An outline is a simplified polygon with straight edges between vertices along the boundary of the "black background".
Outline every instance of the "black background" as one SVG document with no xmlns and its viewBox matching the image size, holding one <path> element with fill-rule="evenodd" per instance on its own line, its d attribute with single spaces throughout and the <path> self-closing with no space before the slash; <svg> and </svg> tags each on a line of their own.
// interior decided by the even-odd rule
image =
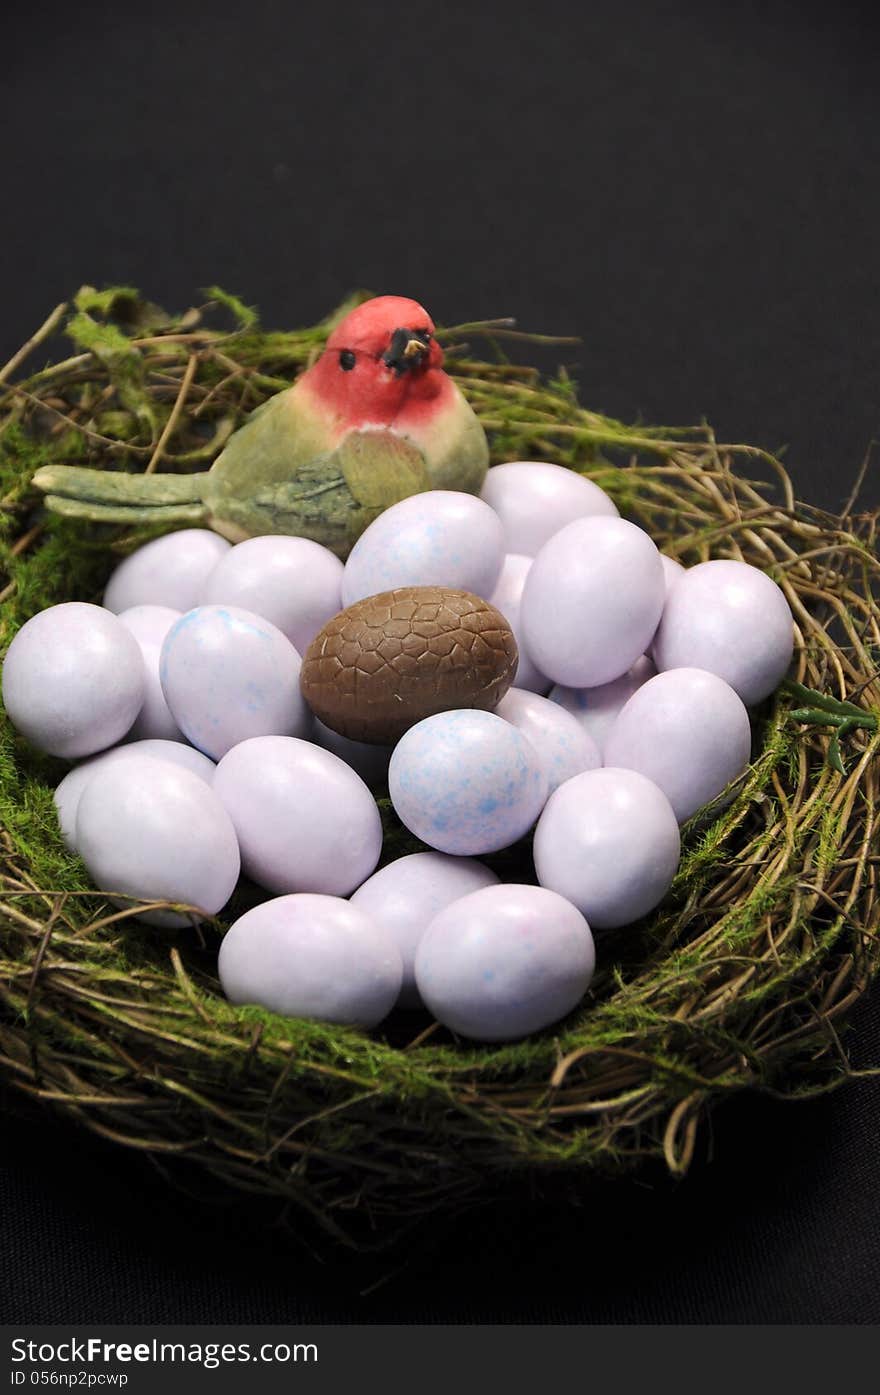
<svg viewBox="0 0 880 1395">
<path fill-rule="evenodd" d="M 443 322 L 514 313 L 522 326 L 582 337 L 572 354 L 584 401 L 619 417 L 676 423 L 710 418 L 723 438 L 782 448 L 802 498 L 839 507 L 880 421 L 880 142 L 876 36 L 868 5 L 656 3 L 452 4 L 157 3 L 132 14 L 119 5 L 26 6 L 3 18 L 0 102 L 0 362 L 81 282 L 137 284 L 155 300 L 179 309 L 216 281 L 258 305 L 267 324 L 311 323 L 355 286 L 416 296 Z M 170 1192 L 145 1160 L 99 1145 L 58 1124 L 7 1113 L 0 1151 L 0 1310 L 7 1321 L 864 1322 L 880 1319 L 880 1087 L 864 1081 L 835 1096 L 793 1106 L 744 1097 L 718 1111 L 704 1154 L 685 1183 L 622 1183 L 585 1191 L 582 1206 L 508 1204 L 416 1237 L 390 1260 L 312 1260 L 240 1206 L 220 1208 Z M 880 1064 L 880 1004 L 859 1011 L 851 1043 L 860 1064 Z M 880 498 L 874 470 L 866 497 Z"/>
</svg>

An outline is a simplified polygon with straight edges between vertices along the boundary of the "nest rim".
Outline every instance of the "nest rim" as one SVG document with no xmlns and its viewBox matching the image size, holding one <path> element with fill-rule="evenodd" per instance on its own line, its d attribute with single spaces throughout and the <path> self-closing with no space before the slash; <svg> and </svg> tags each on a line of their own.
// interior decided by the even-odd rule
<svg viewBox="0 0 880 1395">
<path fill-rule="evenodd" d="M 384 1239 L 430 1211 L 478 1200 L 499 1177 L 623 1172 L 654 1158 L 680 1176 L 694 1157 L 700 1123 L 717 1100 L 747 1087 L 794 1095 L 832 1088 L 851 1074 L 838 1027 L 880 970 L 877 913 L 876 809 L 880 790 L 880 574 L 877 513 L 832 515 L 799 503 L 781 463 L 755 448 L 719 446 L 710 430 L 631 429 L 581 407 L 566 376 L 546 382 L 532 369 L 474 358 L 454 343 L 469 326 L 452 334 L 450 369 L 489 432 L 493 459 L 550 458 L 588 474 L 669 553 L 688 563 L 724 555 L 759 564 L 782 585 L 796 620 L 793 680 L 757 712 L 752 765 L 728 796 L 684 826 L 682 865 L 668 902 L 618 942 L 597 935 L 601 970 L 583 1008 L 555 1027 L 514 1046 L 468 1045 L 412 1019 L 380 1037 L 233 1006 L 220 996 L 209 966 L 216 939 L 201 949 L 195 934 L 175 942 L 132 921 L 138 907 L 110 911 L 52 827 L 51 764 L 26 756 L 3 718 L 0 794 L 0 1075 L 21 1091 L 119 1143 L 162 1159 L 185 1158 L 229 1185 L 291 1203 L 338 1242 L 359 1243 L 364 1227 Z M 27 487 L 37 457 L 108 458 L 125 468 L 199 468 L 233 423 L 310 360 L 335 317 L 303 332 L 265 333 L 242 303 L 219 292 L 214 296 L 234 318 L 230 332 L 207 328 L 202 310 L 165 318 L 133 293 L 83 290 L 67 324 L 79 353 L 10 386 L 9 364 L 0 381 L 0 459 L 5 460 L 3 648 L 52 586 L 54 599 L 93 599 L 102 573 L 144 535 L 44 519 Z M 385 799 L 386 860 L 421 847 L 399 828 Z M 772 492 L 738 471 L 747 464 L 772 475 Z M 522 865 L 518 849 L 501 856 L 501 868 Z"/>
</svg>

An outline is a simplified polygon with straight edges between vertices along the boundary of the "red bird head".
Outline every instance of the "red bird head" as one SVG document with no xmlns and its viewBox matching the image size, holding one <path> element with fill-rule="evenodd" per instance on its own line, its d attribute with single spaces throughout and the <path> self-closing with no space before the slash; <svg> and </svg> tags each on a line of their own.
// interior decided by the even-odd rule
<svg viewBox="0 0 880 1395">
<path fill-rule="evenodd" d="M 423 307 L 413 300 L 393 295 L 371 299 L 356 308 L 334 329 L 319 360 L 300 378 L 300 384 L 317 398 L 324 409 L 333 416 L 336 427 L 342 431 L 366 425 L 402 428 L 434 413 L 452 390 L 451 382 L 442 371 L 443 353 L 434 336 L 435 325 Z"/>
</svg>

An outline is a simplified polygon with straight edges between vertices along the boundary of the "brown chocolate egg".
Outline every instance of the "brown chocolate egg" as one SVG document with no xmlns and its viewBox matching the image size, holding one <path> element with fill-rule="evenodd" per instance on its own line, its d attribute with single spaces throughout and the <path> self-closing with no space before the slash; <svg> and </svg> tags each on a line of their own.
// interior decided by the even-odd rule
<svg viewBox="0 0 880 1395">
<path fill-rule="evenodd" d="M 300 680 L 303 695 L 316 716 L 331 729 L 353 740 L 382 745 L 394 744 L 410 726 L 432 714 L 457 708 L 493 709 L 513 683 L 518 661 L 517 645 L 510 625 L 495 607 L 472 593 L 449 588 L 430 586 L 395 589 L 360 600 L 330 619 L 305 651 Z"/>
</svg>

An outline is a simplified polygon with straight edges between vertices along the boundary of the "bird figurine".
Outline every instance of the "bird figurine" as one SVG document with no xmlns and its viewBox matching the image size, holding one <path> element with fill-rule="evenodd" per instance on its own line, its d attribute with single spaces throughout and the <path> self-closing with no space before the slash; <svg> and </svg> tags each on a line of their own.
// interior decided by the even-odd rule
<svg viewBox="0 0 880 1395">
<path fill-rule="evenodd" d="M 289 387 L 262 404 L 231 437 L 208 471 L 194 474 L 131 474 L 73 466 L 46 466 L 36 472 L 33 483 L 46 494 L 48 507 L 58 513 L 111 523 L 151 523 L 209 527 L 233 542 L 264 534 L 298 535 L 317 541 L 344 558 L 363 529 L 389 505 L 423 490 L 448 489 L 479 494 L 490 458 L 485 433 L 470 405 L 443 369 L 443 355 L 432 319 L 417 301 L 385 295 L 361 303 L 334 328 L 320 357 Z"/>
</svg>

